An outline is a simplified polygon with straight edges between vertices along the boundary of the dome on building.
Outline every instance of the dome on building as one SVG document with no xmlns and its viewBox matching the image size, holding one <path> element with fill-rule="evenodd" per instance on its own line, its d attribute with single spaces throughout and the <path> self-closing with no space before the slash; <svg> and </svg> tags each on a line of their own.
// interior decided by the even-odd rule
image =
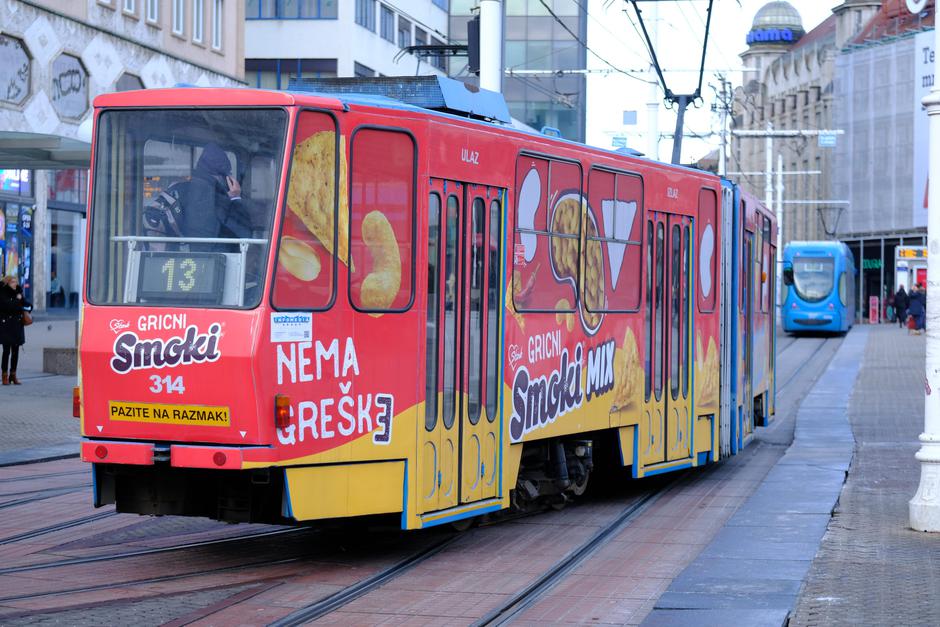
<svg viewBox="0 0 940 627">
<path fill-rule="evenodd" d="M 802 20 L 798 11 L 789 2 L 783 1 L 773 1 L 763 6 L 757 13 L 754 18 L 751 29 L 781 28 L 787 28 L 797 31 L 803 31 Z"/>
</svg>

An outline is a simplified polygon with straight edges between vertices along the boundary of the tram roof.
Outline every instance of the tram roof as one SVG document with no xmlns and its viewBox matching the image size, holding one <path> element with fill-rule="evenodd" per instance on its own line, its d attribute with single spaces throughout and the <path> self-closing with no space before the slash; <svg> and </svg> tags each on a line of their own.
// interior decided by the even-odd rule
<svg viewBox="0 0 940 627">
<path fill-rule="evenodd" d="M 646 156 L 625 155 L 617 150 L 593 146 L 562 137 L 549 136 L 534 130 L 476 119 L 421 107 L 384 96 L 354 93 L 348 94 L 338 94 L 292 91 L 268 90 L 240 87 L 204 87 L 180 86 L 169 88 L 162 88 L 108 93 L 97 96 L 94 100 L 95 108 L 214 107 L 260 107 L 307 106 L 338 110 L 345 110 L 352 106 L 374 107 L 408 112 L 519 133 L 544 141 L 560 142 L 573 147 L 621 157 L 625 156 L 670 168 L 696 173 L 705 177 L 715 176 L 714 173 L 685 165 L 672 164 L 652 159 Z"/>
</svg>

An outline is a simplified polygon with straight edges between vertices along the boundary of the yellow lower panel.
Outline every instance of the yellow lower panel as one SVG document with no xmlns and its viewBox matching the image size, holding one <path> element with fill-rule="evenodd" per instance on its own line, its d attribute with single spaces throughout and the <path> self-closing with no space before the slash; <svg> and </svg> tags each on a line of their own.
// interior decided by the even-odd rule
<svg viewBox="0 0 940 627">
<path fill-rule="evenodd" d="M 297 520 L 306 520 L 402 512 L 405 462 L 401 461 L 385 462 L 288 468 L 286 472 L 289 498 L 293 517 Z"/>
</svg>

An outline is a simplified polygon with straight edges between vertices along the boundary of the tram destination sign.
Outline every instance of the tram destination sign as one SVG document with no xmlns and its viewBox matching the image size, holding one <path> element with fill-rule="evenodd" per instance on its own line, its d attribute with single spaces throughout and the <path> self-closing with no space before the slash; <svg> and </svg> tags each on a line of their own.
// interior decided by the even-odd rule
<svg viewBox="0 0 940 627">
<path fill-rule="evenodd" d="M 152 302 L 168 300 L 178 303 L 218 304 L 221 300 L 225 266 L 225 255 L 217 253 L 156 252 L 147 252 L 140 257 L 139 292 L 140 297 Z"/>
</svg>

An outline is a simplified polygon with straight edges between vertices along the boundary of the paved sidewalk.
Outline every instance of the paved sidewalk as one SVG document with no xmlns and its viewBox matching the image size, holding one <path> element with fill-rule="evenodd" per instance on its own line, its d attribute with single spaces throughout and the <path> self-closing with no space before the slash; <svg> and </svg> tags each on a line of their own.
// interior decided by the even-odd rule
<svg viewBox="0 0 940 627">
<path fill-rule="evenodd" d="M 26 343 L 21 349 L 17 375 L 24 384 L 17 386 L 0 386 L 0 427 L 4 435 L 0 440 L 0 465 L 78 455 L 79 421 L 72 417 L 72 389 L 75 384 L 75 377 L 50 375 L 42 371 L 43 347 L 71 347 L 75 345 L 75 317 L 37 313 L 34 324 L 26 328 Z"/>
<path fill-rule="evenodd" d="M 940 625 L 940 534 L 917 533 L 908 527 L 908 502 L 918 487 L 919 465 L 914 458 L 923 424 L 924 336 L 909 336 L 892 325 L 871 327 L 856 327 L 847 337 L 828 368 L 800 406 L 793 444 L 751 499 L 743 505 L 714 540 L 661 597 L 643 625 L 930 625 Z"/>
</svg>

